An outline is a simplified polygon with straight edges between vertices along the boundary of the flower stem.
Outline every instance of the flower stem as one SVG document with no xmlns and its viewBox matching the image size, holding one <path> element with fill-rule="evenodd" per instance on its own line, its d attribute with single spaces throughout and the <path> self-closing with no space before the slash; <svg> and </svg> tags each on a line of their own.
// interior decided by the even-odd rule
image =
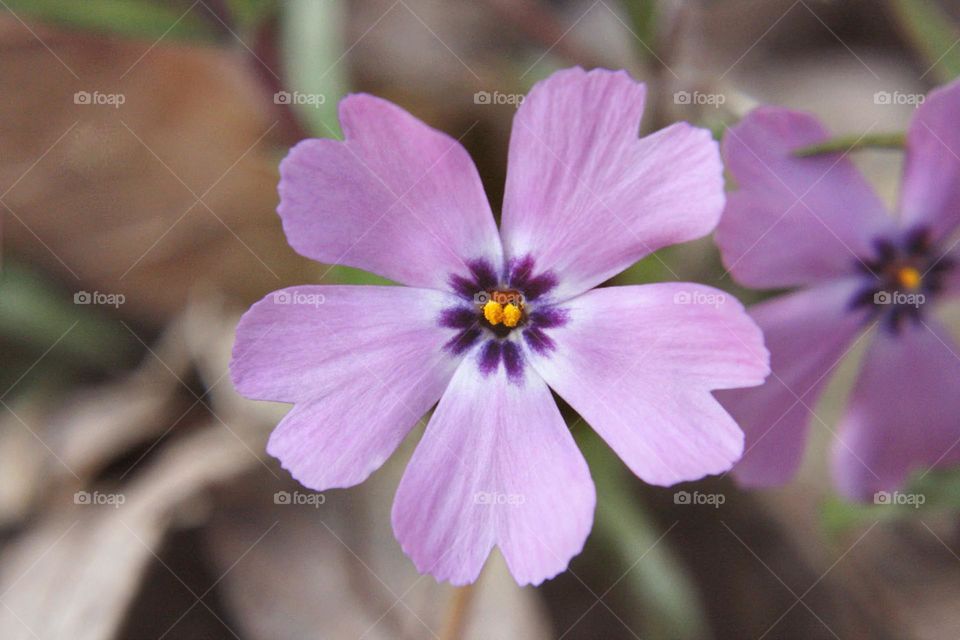
<svg viewBox="0 0 960 640">
<path fill-rule="evenodd" d="M 441 640 L 460 640 L 465 626 L 468 611 L 475 588 L 475 584 L 469 584 L 455 589 L 451 597 L 451 601 L 448 609 L 446 622 L 443 630 L 440 636 Z"/>
<path fill-rule="evenodd" d="M 868 148 L 903 149 L 905 145 L 905 133 L 882 133 L 876 134 L 859 136 L 855 135 L 837 137 L 825 142 L 801 148 L 794 151 L 794 155 L 798 157 L 806 157 L 839 152 L 846 153 L 857 150 Z"/>
</svg>

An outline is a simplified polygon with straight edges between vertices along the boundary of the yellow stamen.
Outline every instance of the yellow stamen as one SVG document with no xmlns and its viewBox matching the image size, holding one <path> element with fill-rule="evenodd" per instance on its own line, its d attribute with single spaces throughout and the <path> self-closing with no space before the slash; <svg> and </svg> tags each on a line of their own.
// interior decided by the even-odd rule
<svg viewBox="0 0 960 640">
<path fill-rule="evenodd" d="M 919 270 L 913 267 L 908 266 L 898 269 L 896 276 L 899 284 L 909 290 L 917 289 L 921 285 L 922 275 Z"/>
<path fill-rule="evenodd" d="M 511 303 L 506 305 L 503 309 L 503 321 L 506 327 L 516 327 L 522 316 L 522 312 L 520 308 Z"/>
<path fill-rule="evenodd" d="M 504 321 L 504 310 L 500 303 L 491 300 L 486 303 L 483 308 L 483 315 L 491 325 L 497 325 Z"/>
</svg>

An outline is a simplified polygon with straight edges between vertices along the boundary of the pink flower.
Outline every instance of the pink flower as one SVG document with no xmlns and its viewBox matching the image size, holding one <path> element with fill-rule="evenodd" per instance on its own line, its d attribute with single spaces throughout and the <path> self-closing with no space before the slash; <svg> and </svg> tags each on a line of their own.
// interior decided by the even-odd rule
<svg viewBox="0 0 960 640">
<path fill-rule="evenodd" d="M 309 258 L 366 269 L 407 286 L 308 286 L 272 293 L 249 310 L 239 325 L 231 370 L 236 387 L 246 396 L 295 404 L 272 435 L 267 449 L 303 484 L 317 490 L 357 485 L 382 464 L 424 414 L 439 401 L 400 484 L 391 514 L 396 537 L 420 571 L 459 585 L 475 580 L 493 546 L 497 544 L 517 582 L 537 584 L 561 572 L 582 548 L 592 524 L 596 493 L 588 469 L 551 395 L 552 388 L 585 418 L 640 478 L 662 486 L 727 470 L 742 453 L 742 432 L 711 395 L 711 390 L 760 384 L 768 370 L 761 334 L 739 304 L 709 287 L 679 283 L 593 289 L 657 248 L 707 235 L 716 225 L 725 200 L 718 148 L 707 132 L 679 123 L 646 138 L 637 138 L 646 90 L 623 72 L 569 70 L 536 85 L 519 109 L 514 122 L 501 228 L 497 227 L 475 167 L 461 145 L 388 102 L 368 95 L 351 95 L 339 105 L 345 140 L 305 140 L 281 163 L 280 212 L 290 245 Z"/>
<path fill-rule="evenodd" d="M 960 461 L 960 351 L 936 317 L 940 302 L 960 294 L 960 271 L 953 239 L 960 225 L 960 82 L 931 93 L 916 112 L 909 130 L 898 220 L 888 215 L 881 201 L 847 157 L 837 154 L 807 158 L 795 157 L 793 150 L 827 140 L 828 134 L 814 117 L 780 108 L 758 108 L 729 132 L 724 142 L 724 156 L 740 190 L 731 194 L 716 237 L 726 264 L 738 281 L 750 287 L 799 289 L 751 308 L 751 314 L 764 331 L 771 354 L 772 375 L 765 385 L 748 391 L 726 392 L 719 396 L 745 429 L 748 447 L 734 474 L 744 485 L 759 486 L 784 483 L 795 474 L 802 456 L 808 425 L 812 420 L 835 431 L 812 413 L 837 364 L 858 344 L 867 350 L 834 444 L 833 469 L 838 489 L 849 498 L 862 499 L 901 487 L 911 471 Z"/>
</svg>

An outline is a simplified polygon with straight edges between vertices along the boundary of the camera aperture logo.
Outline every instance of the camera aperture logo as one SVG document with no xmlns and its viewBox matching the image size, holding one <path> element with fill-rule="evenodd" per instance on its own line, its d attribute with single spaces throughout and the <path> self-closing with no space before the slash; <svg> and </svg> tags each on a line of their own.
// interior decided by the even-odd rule
<svg viewBox="0 0 960 640">
<path fill-rule="evenodd" d="M 104 493 L 97 491 L 91 492 L 80 490 L 75 493 L 73 498 L 74 504 L 86 506 L 111 506 L 118 508 L 125 503 L 126 499 L 124 494 L 120 493 Z"/>
<path fill-rule="evenodd" d="M 126 99 L 125 95 L 121 93 L 103 93 L 99 91 L 90 92 L 81 90 L 74 93 L 73 100 L 74 104 L 80 105 L 111 106 L 117 109 L 125 103 Z"/>
<path fill-rule="evenodd" d="M 699 491 L 690 492 L 682 490 L 674 493 L 674 503 L 678 505 L 702 505 L 713 506 L 716 510 L 725 503 L 726 499 L 725 495 L 721 493 L 703 493 Z"/>
<path fill-rule="evenodd" d="M 274 94 L 273 99 L 274 103 L 280 105 L 304 105 L 318 108 L 326 102 L 325 94 L 318 94 L 302 93 L 298 91 L 291 92 L 283 91 L 279 91 Z"/>
<path fill-rule="evenodd" d="M 125 303 L 125 298 L 124 294 L 118 293 L 106 293 L 97 291 L 91 292 L 83 291 L 79 291 L 74 293 L 74 304 L 83 305 L 95 305 L 112 306 L 116 308 Z"/>
<path fill-rule="evenodd" d="M 293 290 L 283 290 L 272 293 L 272 297 L 274 304 L 285 305 L 304 305 L 313 306 L 316 308 L 325 303 L 325 295 L 317 293 L 306 293 Z"/>
<path fill-rule="evenodd" d="M 897 491 L 891 492 L 883 491 L 879 491 L 874 494 L 874 504 L 879 505 L 900 505 L 911 506 L 916 510 L 926 502 L 926 498 L 924 494 L 914 493 L 904 493 Z"/>
<path fill-rule="evenodd" d="M 325 495 L 321 493 L 303 492 L 296 490 L 292 492 L 284 491 L 277 491 L 274 495 L 274 504 L 281 505 L 306 506 L 311 506 L 316 509 L 325 503 Z"/>
</svg>

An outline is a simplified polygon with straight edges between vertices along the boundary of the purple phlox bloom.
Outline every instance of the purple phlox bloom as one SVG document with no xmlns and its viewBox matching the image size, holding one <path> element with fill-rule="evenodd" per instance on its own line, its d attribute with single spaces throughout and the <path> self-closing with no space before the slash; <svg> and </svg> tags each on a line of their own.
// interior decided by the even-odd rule
<svg viewBox="0 0 960 640">
<path fill-rule="evenodd" d="M 723 145 L 724 158 L 740 189 L 730 195 L 716 235 L 725 263 L 737 281 L 751 287 L 797 289 L 751 308 L 751 314 L 764 331 L 771 358 L 772 375 L 762 387 L 718 394 L 747 433 L 746 451 L 733 473 L 745 486 L 784 484 L 797 472 L 811 420 L 835 432 L 832 464 L 836 485 L 844 496 L 861 500 L 902 487 L 912 471 L 956 463 L 960 456 L 960 351 L 937 316 L 943 302 L 960 294 L 960 262 L 955 248 L 960 217 L 960 82 L 933 91 L 916 111 L 909 128 L 897 216 L 892 216 L 845 153 L 801 158 L 792 151 L 827 140 L 829 134 L 813 116 L 781 108 L 758 108 L 728 132 Z M 866 351 L 841 424 L 836 430 L 813 414 L 818 400 L 840 361 L 858 345 Z"/>
<path fill-rule="evenodd" d="M 311 139 L 295 145 L 281 165 L 279 213 L 290 245 L 308 258 L 366 269 L 406 286 L 301 286 L 269 295 L 246 312 L 238 328 L 231 369 L 234 384 L 244 396 L 295 404 L 269 439 L 268 449 L 301 484 L 316 490 L 357 485 L 380 467 L 428 410 L 437 404 L 399 485 L 392 512 L 394 534 L 419 571 L 456 584 L 474 582 L 493 547 L 498 546 L 518 584 L 537 584 L 559 573 L 582 548 L 592 525 L 596 494 L 588 468 L 550 392 L 563 396 L 642 480 L 662 486 L 726 471 L 742 453 L 742 433 L 710 391 L 760 384 L 769 370 L 761 334 L 738 302 L 709 287 L 680 283 L 594 288 L 660 247 L 701 237 L 713 230 L 725 204 L 719 148 L 707 132 L 681 122 L 644 138 L 637 137 L 646 89 L 621 71 L 569 69 L 535 85 L 514 117 L 501 226 L 497 227 L 475 167 L 462 145 L 390 103 L 369 95 L 350 95 L 339 104 L 345 140 Z"/>
</svg>

